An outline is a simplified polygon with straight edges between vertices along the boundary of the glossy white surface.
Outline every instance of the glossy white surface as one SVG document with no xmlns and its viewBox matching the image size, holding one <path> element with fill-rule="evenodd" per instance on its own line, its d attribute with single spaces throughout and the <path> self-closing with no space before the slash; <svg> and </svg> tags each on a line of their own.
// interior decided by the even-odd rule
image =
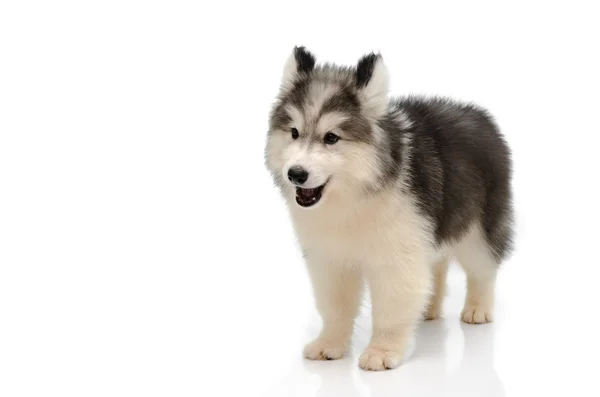
<svg viewBox="0 0 600 397">
<path fill-rule="evenodd" d="M 506 276 L 510 271 L 505 271 L 501 280 L 497 319 L 494 323 L 485 325 L 472 325 L 461 323 L 458 319 L 464 294 L 463 274 L 456 268 L 449 278 L 450 288 L 445 307 L 446 313 L 443 319 L 423 323 L 419 328 L 413 350 L 404 365 L 395 370 L 382 373 L 364 372 L 357 367 L 357 357 L 368 342 L 370 328 L 368 309 L 358 319 L 354 337 L 353 350 L 351 355 L 339 361 L 316 362 L 297 359 L 285 366 L 279 379 L 270 386 L 264 395 L 271 396 L 286 395 L 309 396 L 386 396 L 407 395 L 430 396 L 454 395 L 461 396 L 487 396 L 528 395 L 528 390 L 532 393 L 577 390 L 586 395 L 591 392 L 591 368 L 565 369 L 549 359 L 545 360 L 546 343 L 553 344 L 553 339 L 570 328 L 566 323 L 556 325 L 550 330 L 545 323 L 535 319 L 527 319 L 525 323 L 518 321 L 519 317 L 529 317 L 525 308 L 519 310 L 519 302 L 530 298 L 507 298 Z M 305 336 L 307 341 L 314 335 L 319 326 L 319 319 L 314 314 L 309 321 L 309 328 Z M 586 349 L 586 343 L 571 343 L 579 349 Z M 515 303 L 516 310 L 507 311 L 511 301 Z M 562 352 L 556 355 L 563 358 L 569 355 Z M 297 343 L 296 349 L 301 349 L 301 344 Z"/>
<path fill-rule="evenodd" d="M 493 396 L 600 396 L 599 382 L 600 220 L 600 162 L 598 24 L 594 3 L 513 2 L 489 3 L 370 1 L 236 1 L 232 2 L 113 0 L 100 1 L 0 1 L 0 396 L 179 396 Z M 463 277 L 459 270 L 452 271 L 444 319 L 420 326 L 412 355 L 399 369 L 378 374 L 359 371 L 355 361 L 370 337 L 368 306 L 358 320 L 353 352 L 341 362 L 307 362 L 301 358 L 302 346 L 320 330 L 307 278 L 284 207 L 262 163 L 268 112 L 278 87 L 283 64 L 295 44 L 305 44 L 321 59 L 351 64 L 368 51 L 381 50 L 391 72 L 392 94 L 432 93 L 476 101 L 493 111 L 513 150 L 515 203 L 517 211 L 517 249 L 499 276 L 496 323 L 483 326 L 462 325 L 458 320 L 464 294 Z"/>
</svg>

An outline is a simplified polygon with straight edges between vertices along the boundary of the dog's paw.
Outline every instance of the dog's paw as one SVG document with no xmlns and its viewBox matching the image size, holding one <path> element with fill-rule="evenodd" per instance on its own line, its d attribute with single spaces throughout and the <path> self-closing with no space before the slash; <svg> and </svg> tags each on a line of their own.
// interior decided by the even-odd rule
<svg viewBox="0 0 600 397">
<path fill-rule="evenodd" d="M 461 314 L 461 320 L 466 323 L 475 324 L 484 324 L 493 321 L 493 317 L 492 310 L 489 308 L 484 306 L 468 305 L 464 307 L 464 308 Z"/>
<path fill-rule="evenodd" d="M 318 339 L 306 345 L 303 352 L 304 357 L 311 360 L 333 360 L 342 358 L 347 349 L 342 344 L 336 344 Z"/>
<path fill-rule="evenodd" d="M 442 316 L 441 315 L 441 310 L 439 306 L 435 305 L 436 306 L 430 306 L 427 310 L 424 316 L 424 320 L 433 320 L 437 319 Z"/>
<path fill-rule="evenodd" d="M 368 347 L 359 358 L 359 367 L 365 370 L 374 371 L 382 371 L 395 368 L 399 366 L 403 358 L 403 354 L 395 351 L 385 350 L 377 348 Z"/>
</svg>

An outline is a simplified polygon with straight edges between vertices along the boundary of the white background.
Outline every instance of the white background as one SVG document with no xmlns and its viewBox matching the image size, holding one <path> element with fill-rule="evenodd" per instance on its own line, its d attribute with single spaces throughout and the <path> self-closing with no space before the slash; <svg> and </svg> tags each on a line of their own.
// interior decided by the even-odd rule
<svg viewBox="0 0 600 397">
<path fill-rule="evenodd" d="M 72 1 L 3 1 L 0 5 L 0 396 L 267 396 L 483 395 L 598 395 L 599 221 L 599 40 L 598 15 L 593 2 L 565 2 L 564 7 L 545 2 L 500 2 L 496 5 L 416 2 L 315 2 L 306 0 L 290 2 Z M 426 93 L 476 101 L 494 112 L 514 152 L 514 185 L 518 222 L 517 251 L 503 267 L 499 282 L 498 319 L 492 326 L 463 326 L 457 321 L 464 293 L 462 274 L 451 273 L 445 320 L 425 324 L 419 331 L 416 351 L 403 367 L 380 375 L 357 370 L 356 356 L 368 341 L 368 310 L 359 318 L 352 356 L 338 362 L 308 363 L 301 359 L 301 347 L 319 328 L 310 289 L 285 209 L 262 163 L 269 111 L 287 55 L 295 44 L 304 44 L 322 60 L 351 64 L 369 50 L 381 51 L 391 72 L 393 94 Z"/>
</svg>

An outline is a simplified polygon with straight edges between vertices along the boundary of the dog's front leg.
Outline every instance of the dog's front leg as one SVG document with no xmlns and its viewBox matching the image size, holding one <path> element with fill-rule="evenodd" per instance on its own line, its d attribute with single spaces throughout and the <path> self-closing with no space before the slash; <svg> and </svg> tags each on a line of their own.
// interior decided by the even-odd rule
<svg viewBox="0 0 600 397">
<path fill-rule="evenodd" d="M 410 341 L 426 307 L 432 283 L 431 271 L 421 256 L 399 259 L 397 263 L 393 265 L 367 266 L 365 273 L 371 294 L 373 322 L 373 332 L 371 342 L 359 359 L 359 367 L 368 370 L 382 370 L 396 368 L 403 360 Z"/>
<path fill-rule="evenodd" d="M 315 258 L 307 258 L 307 265 L 312 283 L 317 309 L 323 321 L 323 327 L 317 339 L 305 346 L 304 357 L 315 360 L 328 360 L 341 358 L 349 346 L 355 318 L 357 314 L 361 297 L 363 283 L 358 269 L 345 265 Z"/>
</svg>

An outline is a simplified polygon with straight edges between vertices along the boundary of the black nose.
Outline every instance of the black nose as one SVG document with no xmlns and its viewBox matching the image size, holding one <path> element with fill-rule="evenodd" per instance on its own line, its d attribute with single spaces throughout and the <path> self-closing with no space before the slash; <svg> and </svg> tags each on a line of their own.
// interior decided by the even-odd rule
<svg viewBox="0 0 600 397">
<path fill-rule="evenodd" d="M 292 166 L 288 171 L 288 179 L 292 182 L 298 185 L 301 185 L 305 183 L 308 178 L 309 174 L 306 170 L 299 166 Z"/>
</svg>

